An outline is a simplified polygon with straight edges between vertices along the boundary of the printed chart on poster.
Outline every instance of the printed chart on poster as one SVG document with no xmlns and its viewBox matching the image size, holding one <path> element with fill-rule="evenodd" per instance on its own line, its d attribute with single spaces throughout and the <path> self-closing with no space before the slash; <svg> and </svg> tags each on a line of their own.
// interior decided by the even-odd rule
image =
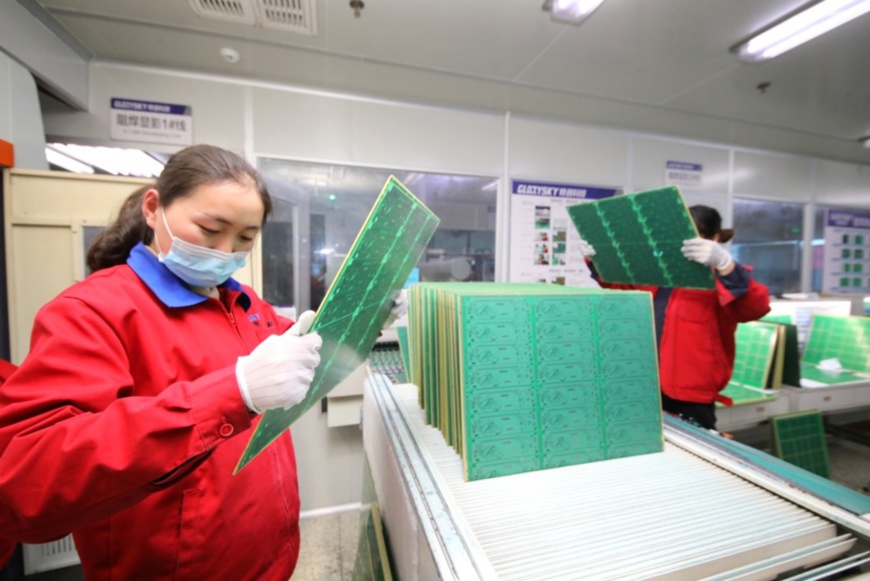
<svg viewBox="0 0 870 581">
<path fill-rule="evenodd" d="M 825 218 L 825 237 L 822 292 L 870 292 L 870 212 L 864 212 L 828 209 Z"/>
<path fill-rule="evenodd" d="M 510 210 L 511 230 L 509 281 L 514 282 L 540 282 L 576 286 L 599 286 L 592 279 L 579 248 L 580 238 L 569 217 L 566 208 L 571 205 L 612 197 L 620 193 L 619 189 L 513 180 Z"/>
</svg>

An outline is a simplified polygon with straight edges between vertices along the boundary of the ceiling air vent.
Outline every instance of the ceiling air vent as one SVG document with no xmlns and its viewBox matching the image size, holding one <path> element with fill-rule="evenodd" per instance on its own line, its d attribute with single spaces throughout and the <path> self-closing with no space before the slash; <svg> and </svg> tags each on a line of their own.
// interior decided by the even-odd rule
<svg viewBox="0 0 870 581">
<path fill-rule="evenodd" d="M 252 6 L 249 0 L 189 0 L 191 6 L 194 12 L 200 17 L 225 21 L 248 24 L 252 25 L 256 23 L 257 19 Z"/>
<path fill-rule="evenodd" d="M 259 16 L 260 23 L 263 27 L 286 30 L 311 36 L 316 36 L 316 17 L 315 0 L 254 0 Z"/>
</svg>

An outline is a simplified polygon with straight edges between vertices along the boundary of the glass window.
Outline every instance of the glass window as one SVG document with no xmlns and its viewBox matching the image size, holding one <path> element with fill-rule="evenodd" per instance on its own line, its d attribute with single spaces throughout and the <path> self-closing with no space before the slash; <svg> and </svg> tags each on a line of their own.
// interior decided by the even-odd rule
<svg viewBox="0 0 870 581">
<path fill-rule="evenodd" d="M 799 292 L 801 285 L 801 263 L 803 247 L 803 220 L 804 208 L 802 204 L 735 199 L 733 209 L 733 224 L 735 232 L 732 244 L 732 249 L 735 260 L 753 267 L 753 276 L 768 287 L 771 295 L 780 295 L 786 292 Z"/>
<path fill-rule="evenodd" d="M 105 230 L 105 226 L 83 226 L 82 229 L 83 255 L 82 255 L 85 262 L 84 268 L 85 276 L 91 274 L 91 271 L 87 264 L 87 259 L 86 259 L 88 251 L 93 242 L 98 235 Z"/>
<path fill-rule="evenodd" d="M 366 219 L 373 204 L 389 176 L 394 175 L 442 220 L 418 266 L 420 281 L 493 281 L 495 260 L 495 209 L 498 180 L 491 177 L 461 176 L 320 164 L 263 158 L 257 162 L 275 201 L 275 211 L 263 231 L 263 275 L 264 299 L 274 305 L 316 309 Z"/>
</svg>

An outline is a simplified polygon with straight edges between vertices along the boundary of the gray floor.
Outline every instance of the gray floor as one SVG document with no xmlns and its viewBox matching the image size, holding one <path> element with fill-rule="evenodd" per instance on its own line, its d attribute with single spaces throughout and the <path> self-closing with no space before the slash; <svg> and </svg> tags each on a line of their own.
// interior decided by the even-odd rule
<svg viewBox="0 0 870 581">
<path fill-rule="evenodd" d="M 293 581 L 351 581 L 359 541 L 360 525 L 360 512 L 353 511 L 333 515 L 302 519 L 300 523 L 302 542 L 298 564 L 293 576 Z"/>
<path fill-rule="evenodd" d="M 360 527 L 360 513 L 353 511 L 326 516 L 306 518 L 301 521 L 302 541 L 299 562 L 293 577 L 293 581 L 351 581 L 356 556 Z M 870 490 L 870 447 L 839 437 L 828 437 L 828 449 L 833 480 L 851 488 L 866 493 Z M 25 577 L 29 581 L 79 581 L 83 579 L 79 568 L 74 567 Z M 765 432 L 738 433 L 734 436 L 739 440 L 762 449 L 766 448 Z"/>
</svg>

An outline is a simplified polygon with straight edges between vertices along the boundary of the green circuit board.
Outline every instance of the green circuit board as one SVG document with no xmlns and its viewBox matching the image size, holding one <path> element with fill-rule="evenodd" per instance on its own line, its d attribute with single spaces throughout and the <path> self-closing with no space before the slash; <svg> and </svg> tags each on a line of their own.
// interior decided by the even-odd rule
<svg viewBox="0 0 870 581">
<path fill-rule="evenodd" d="M 735 339 L 736 348 L 734 366 L 731 381 L 740 385 L 762 389 L 767 386 L 776 347 L 779 329 L 776 324 L 759 322 L 738 323 Z"/>
<path fill-rule="evenodd" d="M 837 358 L 844 369 L 855 372 L 870 373 L 870 318 L 853 316 L 817 315 L 813 316 L 802 360 L 805 363 L 817 364 L 826 359 Z"/>
<path fill-rule="evenodd" d="M 380 514 L 378 502 L 372 502 L 368 511 L 362 513 L 358 538 L 358 544 L 351 581 L 392 581 L 393 577 L 387 550 L 387 546 Z"/>
<path fill-rule="evenodd" d="M 783 350 L 783 367 L 781 381 L 784 384 L 795 387 L 800 386 L 801 370 L 798 336 L 798 329 L 795 324 L 781 323 L 784 331 L 781 337 L 783 340 L 781 346 Z"/>
<path fill-rule="evenodd" d="M 650 295 L 645 292 L 571 288 L 557 285 L 484 283 L 431 283 L 411 286 L 409 301 L 409 339 L 412 380 L 419 386 L 428 423 L 438 428 L 462 459 L 465 477 L 469 481 L 549 468 L 661 451 L 663 445 L 655 342 Z"/>
<path fill-rule="evenodd" d="M 821 413 L 815 409 L 798 412 L 778 415 L 770 418 L 773 442 L 776 456 L 790 463 L 827 478 L 830 476 L 830 469 L 827 445 Z"/>
<path fill-rule="evenodd" d="M 725 388 L 720 393 L 733 401 L 733 405 L 741 405 L 768 401 L 776 399 L 776 396 L 765 394 L 761 389 L 749 387 L 732 382 L 729 382 Z M 717 402 L 715 407 L 723 407 L 722 403 Z"/>
<path fill-rule="evenodd" d="M 397 327 L 397 332 L 403 368 L 406 372 L 409 368 L 408 351 L 409 347 L 408 342 L 408 330 L 407 326 Z"/>
<path fill-rule="evenodd" d="M 319 333 L 323 341 L 320 351 L 321 360 L 305 400 L 286 410 L 269 410 L 264 413 L 235 470 L 239 471 L 262 451 L 304 413 L 366 360 L 390 312 L 393 302 L 421 257 L 440 221 L 434 214 L 394 177 L 390 176 L 327 292 L 312 324 L 311 331 Z"/>
<path fill-rule="evenodd" d="M 739 323 L 735 336 L 735 358 L 731 380 L 721 394 L 732 399 L 735 405 L 755 403 L 776 399 L 774 395 L 764 394 L 763 389 L 770 384 L 771 378 L 774 374 L 775 357 L 780 331 L 778 324 L 759 322 Z"/>
<path fill-rule="evenodd" d="M 676 187 L 668 187 L 569 206 L 567 211 L 581 237 L 592 245 L 596 252 L 592 261 L 603 281 L 614 283 L 707 289 L 714 289 L 714 276 L 711 268 L 685 258 L 681 250 L 683 241 L 700 236 L 680 193 Z"/>
</svg>

